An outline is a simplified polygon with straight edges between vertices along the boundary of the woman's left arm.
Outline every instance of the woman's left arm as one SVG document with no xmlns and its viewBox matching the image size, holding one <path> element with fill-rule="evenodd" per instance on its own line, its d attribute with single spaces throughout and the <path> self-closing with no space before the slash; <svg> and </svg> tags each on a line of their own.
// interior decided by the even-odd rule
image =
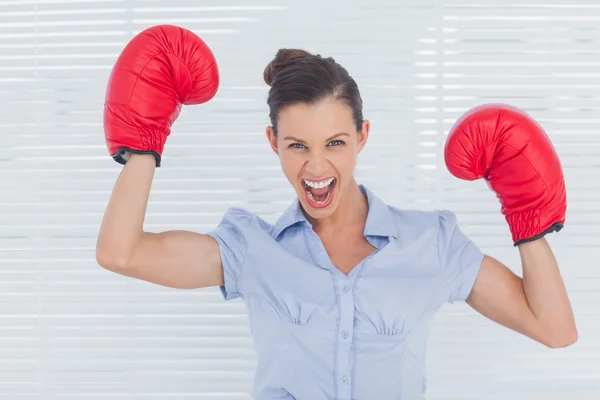
<svg viewBox="0 0 600 400">
<path fill-rule="evenodd" d="M 489 256 L 485 256 L 471 292 L 466 302 L 483 315 L 502 325 L 527 336 L 551 348 L 566 347 L 576 342 L 578 335 L 571 305 L 554 255 L 547 241 L 543 237 L 534 241 L 523 243 L 518 245 L 522 263 L 523 278 L 519 277 L 499 261 Z"/>
</svg>

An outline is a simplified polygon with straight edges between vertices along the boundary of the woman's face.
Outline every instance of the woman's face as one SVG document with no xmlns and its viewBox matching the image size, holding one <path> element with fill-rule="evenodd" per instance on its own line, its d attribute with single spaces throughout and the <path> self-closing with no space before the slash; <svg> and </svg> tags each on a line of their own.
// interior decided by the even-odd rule
<svg viewBox="0 0 600 400">
<path fill-rule="evenodd" d="M 313 218 L 323 218 L 329 216 L 335 211 L 352 179 L 357 157 L 366 143 L 369 131 L 369 121 L 363 121 L 361 132 L 357 132 L 351 109 L 344 103 L 333 98 L 313 104 L 299 103 L 282 108 L 278 117 L 277 137 L 275 137 L 272 127 L 267 127 L 267 135 L 274 152 L 278 154 L 283 171 L 288 180 L 292 184 L 305 211 Z"/>
</svg>

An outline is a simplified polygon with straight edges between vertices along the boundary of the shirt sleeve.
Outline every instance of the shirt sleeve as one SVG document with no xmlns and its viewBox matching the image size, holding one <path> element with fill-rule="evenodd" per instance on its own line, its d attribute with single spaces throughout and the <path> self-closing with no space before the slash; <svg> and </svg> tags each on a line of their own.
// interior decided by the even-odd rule
<svg viewBox="0 0 600 400">
<path fill-rule="evenodd" d="M 248 247 L 248 232 L 252 219 L 251 213 L 239 208 L 230 208 L 224 215 L 218 226 L 207 234 L 215 239 L 219 243 L 220 254 L 224 276 L 224 285 L 219 287 L 225 300 L 231 300 L 241 296 L 240 287 L 240 277 Z"/>
<path fill-rule="evenodd" d="M 459 226 L 456 215 L 450 211 L 442 210 L 439 215 L 438 248 L 440 261 L 443 271 L 445 279 L 450 291 L 449 302 L 462 301 L 466 300 L 472 289 L 484 258 L 484 254 L 477 245 L 462 232 Z"/>
</svg>

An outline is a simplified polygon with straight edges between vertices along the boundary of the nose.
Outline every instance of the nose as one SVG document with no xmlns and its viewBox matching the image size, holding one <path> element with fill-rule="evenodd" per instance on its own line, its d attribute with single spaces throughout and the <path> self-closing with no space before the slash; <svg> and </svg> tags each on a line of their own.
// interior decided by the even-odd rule
<svg viewBox="0 0 600 400">
<path fill-rule="evenodd" d="M 309 158 L 306 163 L 305 167 L 305 171 L 312 176 L 316 178 L 320 177 L 324 174 L 328 167 L 328 163 L 327 159 L 323 153 L 319 152 L 320 153 L 313 153 Z"/>
</svg>

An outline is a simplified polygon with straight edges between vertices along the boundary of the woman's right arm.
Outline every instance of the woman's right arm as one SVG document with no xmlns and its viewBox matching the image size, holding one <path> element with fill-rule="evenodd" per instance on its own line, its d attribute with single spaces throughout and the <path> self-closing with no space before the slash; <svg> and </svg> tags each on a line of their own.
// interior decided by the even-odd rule
<svg viewBox="0 0 600 400">
<path fill-rule="evenodd" d="M 176 288 L 198 288 L 223 285 L 223 272 L 218 243 L 208 235 L 185 231 L 167 231 L 160 233 L 149 233 L 142 230 L 151 186 L 156 166 L 155 156 L 147 154 L 132 154 L 123 169 L 115 185 L 104 215 L 96 247 L 96 258 L 99 265 L 113 272 L 164 286 Z"/>
<path fill-rule="evenodd" d="M 96 246 L 96 259 L 101 266 L 117 273 L 165 286 L 180 288 L 196 288 L 221 285 L 224 281 L 219 245 L 212 237 L 192 232 L 170 231 L 156 234 L 143 231 L 144 218 L 155 168 L 160 165 L 163 149 L 173 123 L 178 116 L 183 105 L 203 104 L 213 98 L 219 86 L 218 68 L 214 55 L 202 39 L 187 29 L 171 25 L 157 25 L 140 32 L 129 41 L 119 56 L 109 76 L 105 97 L 103 123 L 106 142 L 110 155 L 124 167 L 114 188 L 103 219 Z"/>
</svg>

